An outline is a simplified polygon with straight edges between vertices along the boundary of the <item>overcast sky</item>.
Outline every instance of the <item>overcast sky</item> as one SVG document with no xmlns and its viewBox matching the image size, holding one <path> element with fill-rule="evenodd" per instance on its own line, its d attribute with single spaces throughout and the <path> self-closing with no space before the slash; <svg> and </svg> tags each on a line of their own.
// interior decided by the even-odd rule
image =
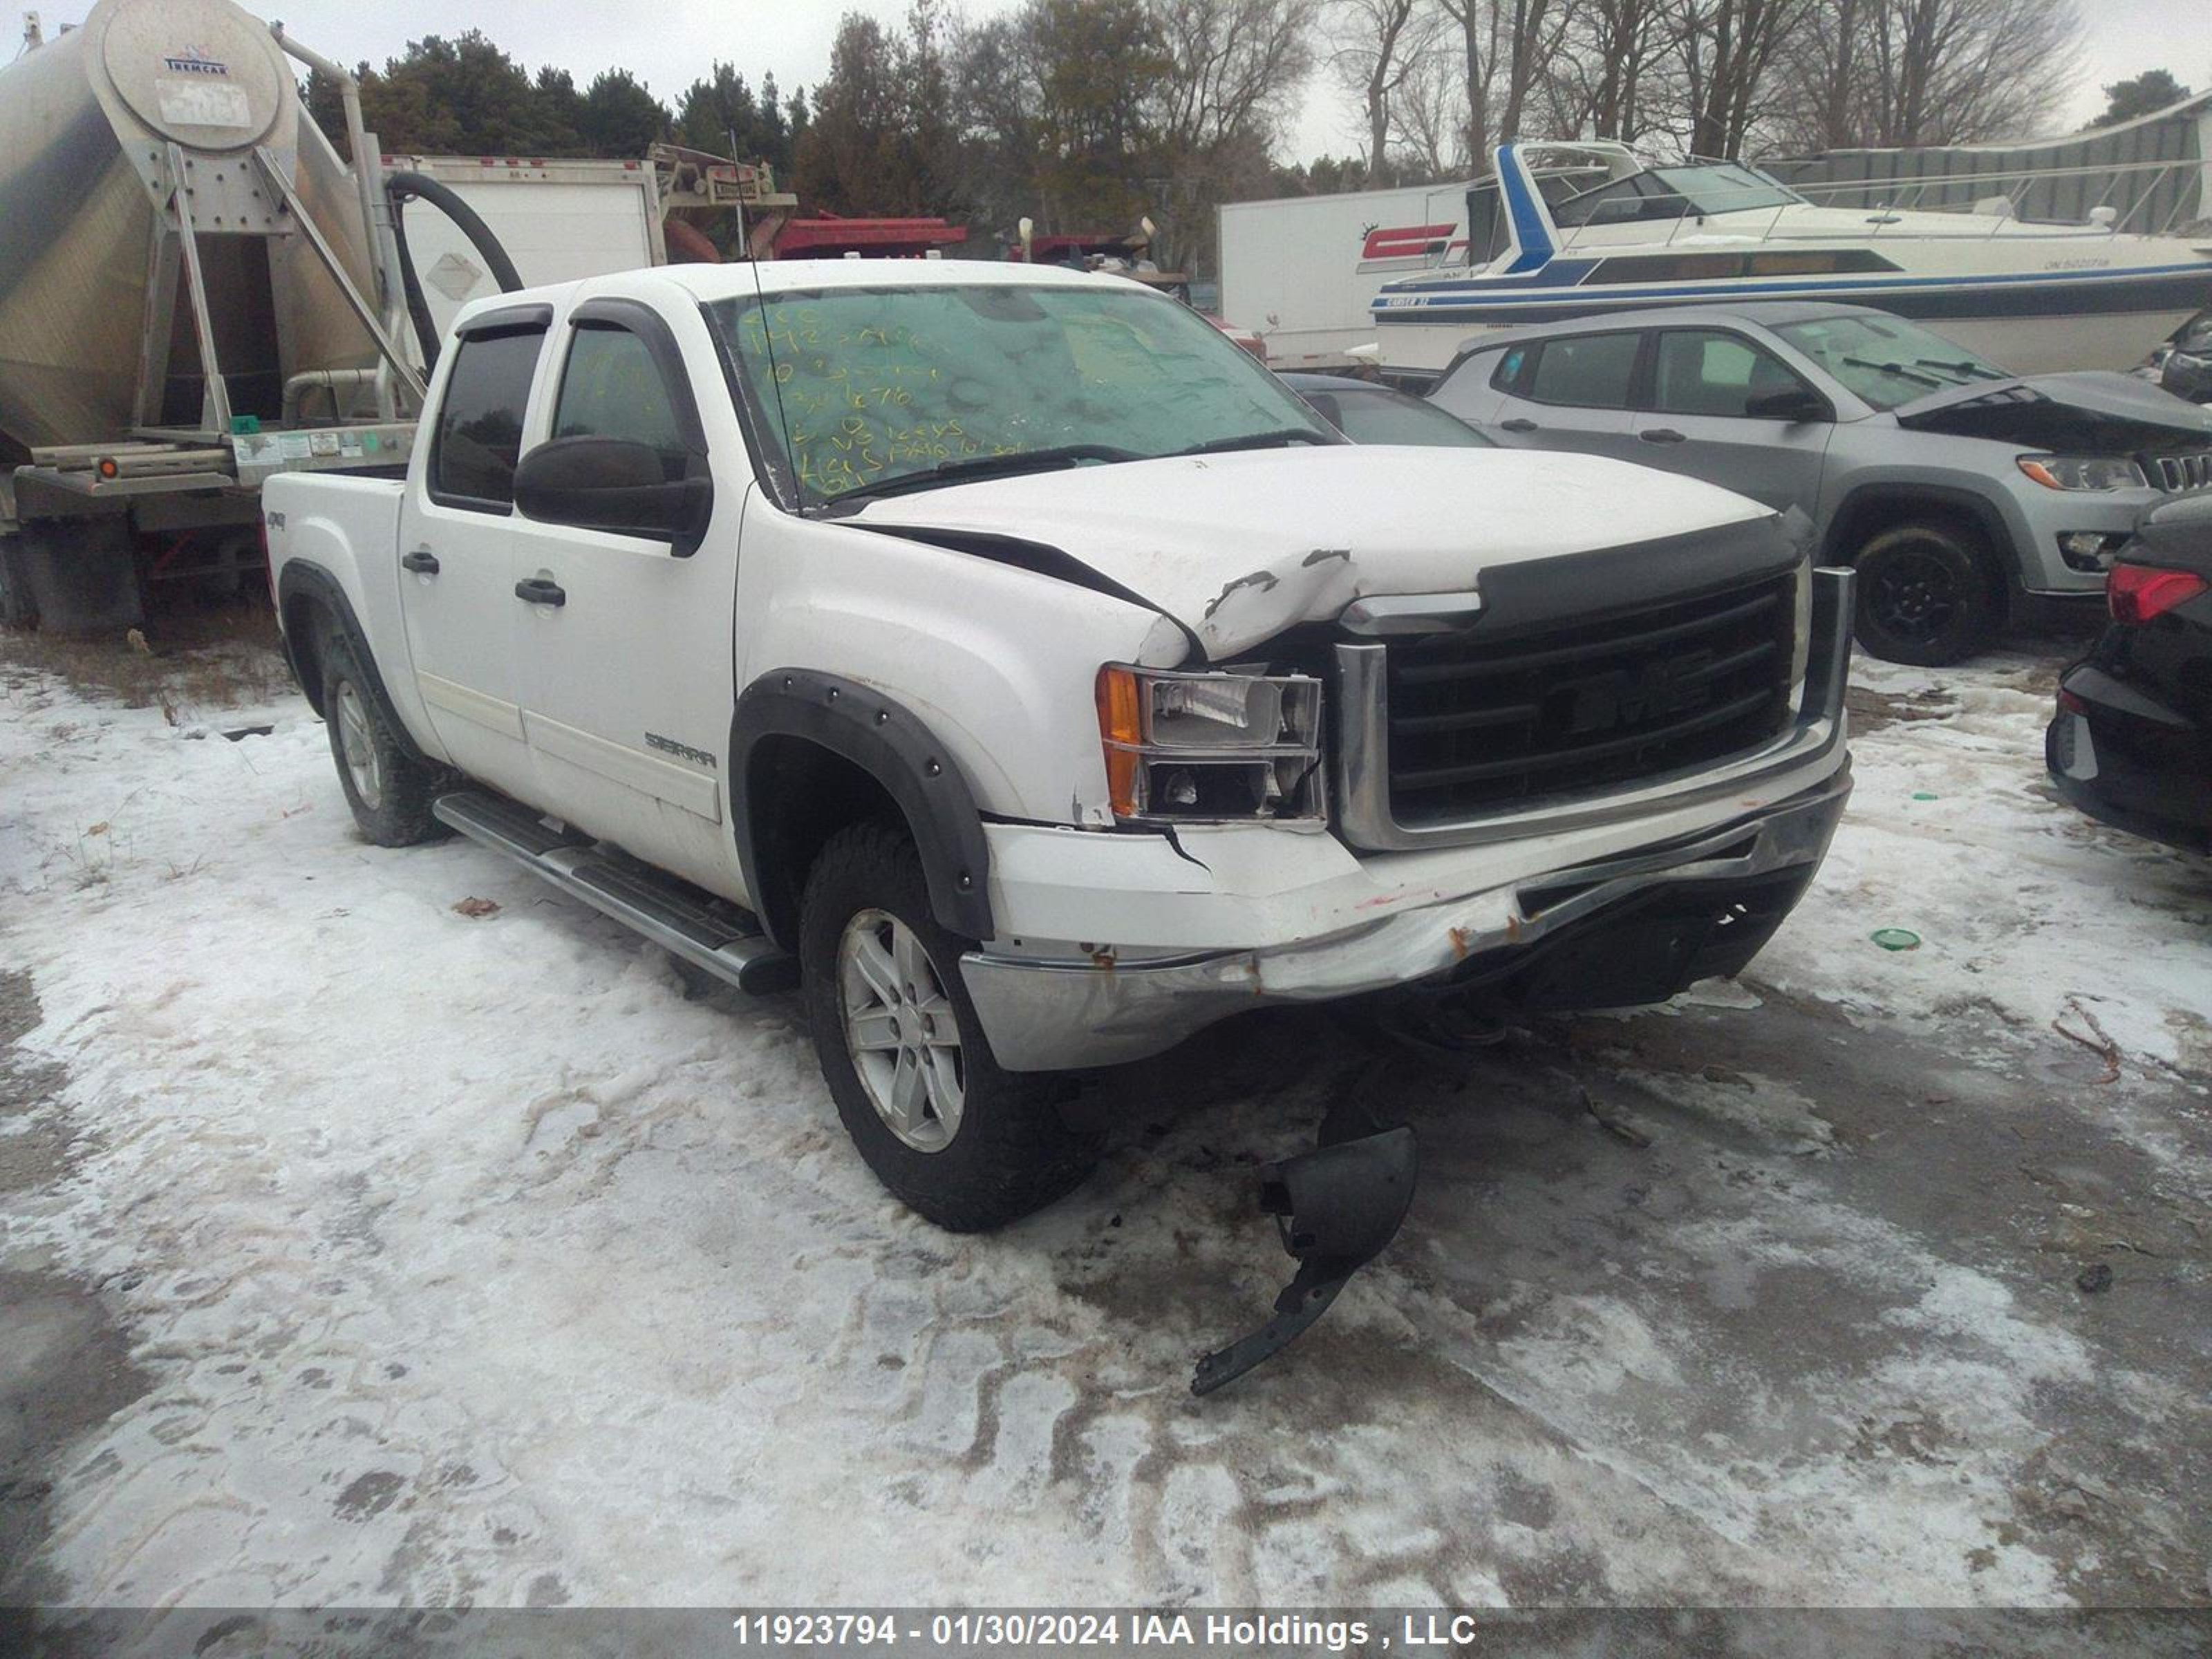
<svg viewBox="0 0 2212 1659">
<path fill-rule="evenodd" d="M 772 70 L 784 88 L 811 84 L 826 71 L 830 39 L 839 15 L 848 9 L 871 10 L 890 22 L 903 15 L 906 0 L 779 0 L 774 4 L 732 4 L 729 0 L 653 0 L 653 4 L 579 3 L 574 0 L 247 0 L 248 9 L 279 17 L 301 41 L 349 64 L 365 58 L 380 64 L 412 38 L 479 28 L 532 70 L 548 63 L 571 69 L 580 85 L 603 67 L 625 66 L 669 102 L 716 56 L 732 59 L 756 85 L 763 70 Z M 2212 85 L 2212 0 L 2077 0 L 2091 29 L 2082 90 L 2051 127 L 2077 127 L 2104 106 L 2100 85 L 2159 66 L 2200 91 Z M 1363 124 L 1352 100 L 1318 79 L 1285 144 L 1292 159 L 1364 150 Z M 956 0 L 970 16 L 986 17 L 1013 9 L 1018 0 Z M 81 21 L 88 3 L 43 7 L 48 25 Z"/>
</svg>

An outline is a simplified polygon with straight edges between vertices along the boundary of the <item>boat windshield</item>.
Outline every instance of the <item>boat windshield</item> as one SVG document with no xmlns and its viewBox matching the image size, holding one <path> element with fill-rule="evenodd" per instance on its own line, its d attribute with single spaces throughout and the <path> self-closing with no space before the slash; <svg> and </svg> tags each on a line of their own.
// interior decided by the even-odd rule
<svg viewBox="0 0 2212 1659">
<path fill-rule="evenodd" d="M 1802 204 L 1804 199 L 1757 169 L 1737 163 L 1704 163 L 1650 168 L 1573 197 L 1552 207 L 1553 222 L 1562 227 L 1673 220 Z"/>
<path fill-rule="evenodd" d="M 1304 401 L 1195 312 L 1133 284 L 1109 281 L 1079 286 L 982 282 L 904 285 L 884 284 L 795 290 L 715 301 L 705 307 L 759 422 L 808 507 L 932 488 L 967 479 L 1166 456 L 1343 441 Z"/>
<path fill-rule="evenodd" d="M 1887 410 L 1945 388 L 2013 377 L 1953 342 L 1909 322 L 1887 316 L 1840 315 L 1775 325 L 1775 331 L 1875 410 Z"/>
</svg>

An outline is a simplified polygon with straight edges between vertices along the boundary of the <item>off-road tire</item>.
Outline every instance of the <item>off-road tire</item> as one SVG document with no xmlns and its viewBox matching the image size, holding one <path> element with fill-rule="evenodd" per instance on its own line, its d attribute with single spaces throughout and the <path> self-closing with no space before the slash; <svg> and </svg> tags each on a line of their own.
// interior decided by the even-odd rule
<svg viewBox="0 0 2212 1659">
<path fill-rule="evenodd" d="M 324 642 L 320 655 L 323 679 L 323 710 L 335 767 L 349 806 L 363 835 L 378 847 L 401 848 L 441 839 L 451 832 L 431 814 L 432 802 L 453 784 L 453 774 L 411 757 L 398 738 L 380 699 L 358 663 L 354 648 L 344 635 L 333 630 Z M 357 736 L 364 737 L 376 768 L 375 800 L 365 799 L 346 752 L 348 708 L 357 710 L 361 723 Z"/>
<path fill-rule="evenodd" d="M 1937 520 L 1915 520 L 1891 526 L 1871 536 L 1851 561 L 1857 573 L 1857 602 L 1854 633 L 1860 647 L 1882 660 L 1922 666 L 1948 666 L 1971 658 L 1990 645 L 2003 618 L 2003 586 L 1979 538 L 1958 526 Z"/>
<path fill-rule="evenodd" d="M 1062 1196 L 1081 1182 L 1094 1167 L 1104 1137 L 1072 1128 L 1058 1108 L 1067 1083 L 1052 1074 L 1009 1073 L 998 1066 L 959 974 L 959 957 L 971 945 L 934 920 L 919 853 L 904 829 L 867 822 L 847 827 L 830 837 L 811 865 L 801 901 L 799 925 L 802 986 L 819 1062 L 840 1116 L 863 1158 L 884 1187 L 924 1218 L 954 1232 L 986 1231 L 1008 1224 Z M 876 1109 L 848 1046 L 838 957 L 848 925 L 869 909 L 885 913 L 919 939 L 957 1020 L 963 1087 L 958 1126 L 940 1150 L 922 1152 L 902 1140 Z"/>
</svg>

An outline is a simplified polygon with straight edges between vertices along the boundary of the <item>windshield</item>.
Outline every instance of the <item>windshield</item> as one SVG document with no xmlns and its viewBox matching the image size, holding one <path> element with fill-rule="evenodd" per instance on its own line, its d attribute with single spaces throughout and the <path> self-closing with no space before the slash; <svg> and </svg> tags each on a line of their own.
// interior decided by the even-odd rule
<svg viewBox="0 0 2212 1659">
<path fill-rule="evenodd" d="M 1943 388 L 2013 377 L 1954 343 L 1911 323 L 1887 316 L 1837 316 L 1775 325 L 1775 332 L 1812 359 L 1875 410 L 1887 410 Z"/>
<path fill-rule="evenodd" d="M 1578 227 L 1597 222 L 1632 222 L 1778 208 L 1802 203 L 1802 198 L 1756 169 L 1734 162 L 1650 168 L 1573 197 L 1553 207 L 1553 222 L 1561 227 Z M 1606 203 L 1621 204 L 1601 211 Z"/>
<path fill-rule="evenodd" d="M 1358 444 L 1458 447 L 1495 447 L 1493 442 L 1442 408 L 1384 388 L 1356 386 L 1347 390 L 1312 390 L 1302 392 L 1307 401 L 1354 442 Z"/>
<path fill-rule="evenodd" d="M 1707 215 L 1780 207 L 1799 203 L 1802 198 L 1756 169 L 1738 164 L 1709 164 L 1654 169 L 1656 177 L 1668 188 L 1687 199 L 1697 212 Z"/>
<path fill-rule="evenodd" d="M 704 307 L 736 366 L 761 427 L 776 444 L 806 506 L 975 476 L 1290 442 L 1337 443 L 1336 434 L 1244 351 L 1191 310 L 1136 287 L 1106 282 L 1079 287 L 998 283 L 824 289 L 720 301 Z"/>
</svg>

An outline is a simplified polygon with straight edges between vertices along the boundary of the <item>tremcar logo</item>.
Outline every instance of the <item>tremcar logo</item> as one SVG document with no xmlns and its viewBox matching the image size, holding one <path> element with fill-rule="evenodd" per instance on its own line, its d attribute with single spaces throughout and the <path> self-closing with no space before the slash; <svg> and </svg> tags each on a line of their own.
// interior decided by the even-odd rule
<svg viewBox="0 0 2212 1659">
<path fill-rule="evenodd" d="M 185 46 L 162 58 L 164 67 L 173 73 L 211 76 L 228 76 L 228 64 L 210 57 L 198 47 Z"/>
</svg>

